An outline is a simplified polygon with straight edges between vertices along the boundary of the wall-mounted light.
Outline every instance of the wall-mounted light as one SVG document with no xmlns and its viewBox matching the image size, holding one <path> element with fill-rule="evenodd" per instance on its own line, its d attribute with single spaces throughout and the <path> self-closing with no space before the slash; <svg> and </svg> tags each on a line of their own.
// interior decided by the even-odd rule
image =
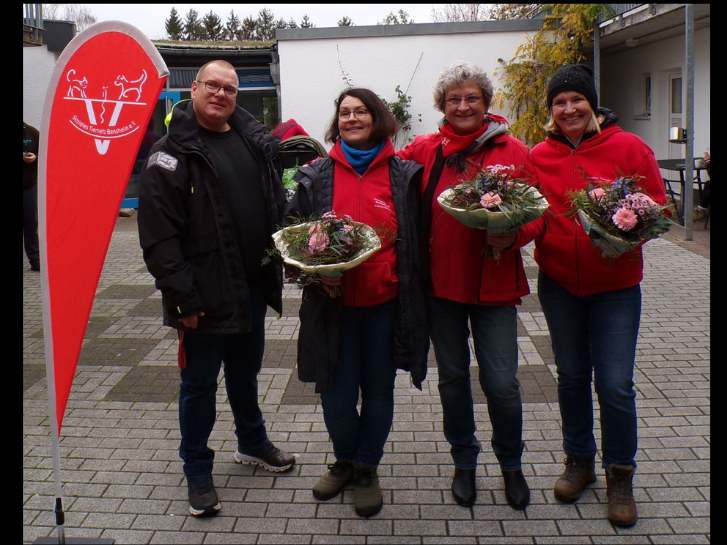
<svg viewBox="0 0 727 545">
<path fill-rule="evenodd" d="M 669 143 L 686 143 L 687 138 L 686 137 L 687 133 L 686 129 L 679 127 L 671 127 L 669 131 Z"/>
</svg>

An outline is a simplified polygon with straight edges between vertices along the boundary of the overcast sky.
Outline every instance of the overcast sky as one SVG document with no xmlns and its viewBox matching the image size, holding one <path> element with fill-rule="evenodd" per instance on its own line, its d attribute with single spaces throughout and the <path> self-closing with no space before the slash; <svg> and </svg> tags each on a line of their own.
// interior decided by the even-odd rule
<svg viewBox="0 0 727 545">
<path fill-rule="evenodd" d="M 275 14 L 276 20 L 282 17 L 287 21 L 292 17 L 298 24 L 306 13 L 316 27 L 330 27 L 337 26 L 337 21 L 344 16 L 350 17 L 356 26 L 373 25 L 382 20 L 389 12 L 404 9 L 416 23 L 434 22 L 431 14 L 433 8 L 442 9 L 445 4 L 83 4 L 98 21 L 117 20 L 129 23 L 137 27 L 151 39 L 162 39 L 167 37 L 165 32 L 164 21 L 168 18 L 171 8 L 175 7 L 181 18 L 191 9 L 195 9 L 201 17 L 210 11 L 215 12 L 225 24 L 231 10 L 241 19 L 249 15 L 256 16 L 261 9 L 268 8 Z M 60 4 L 58 14 L 62 17 L 64 4 Z"/>
</svg>

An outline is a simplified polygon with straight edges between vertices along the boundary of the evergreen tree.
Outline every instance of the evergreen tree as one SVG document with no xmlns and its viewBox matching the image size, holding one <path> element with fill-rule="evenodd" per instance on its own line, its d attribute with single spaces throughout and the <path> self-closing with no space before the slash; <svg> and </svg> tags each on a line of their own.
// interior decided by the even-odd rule
<svg viewBox="0 0 727 545">
<path fill-rule="evenodd" d="M 382 22 L 379 22 L 379 24 L 387 25 L 396 24 L 413 24 L 414 22 L 413 18 L 411 18 L 407 12 L 401 9 L 397 13 L 391 12 L 386 16 Z"/>
<path fill-rule="evenodd" d="M 183 36 L 185 40 L 199 40 L 201 36 L 201 24 L 198 18 L 198 14 L 195 9 L 191 9 L 186 13 L 183 29 Z"/>
<path fill-rule="evenodd" d="M 181 40 L 183 33 L 183 24 L 181 19 L 178 14 L 177 10 L 172 6 L 169 17 L 165 22 L 165 29 L 167 34 L 171 40 Z"/>
<path fill-rule="evenodd" d="M 265 8 L 258 13 L 256 35 L 256 39 L 261 40 L 272 40 L 275 36 L 275 18 L 273 13 Z"/>
<path fill-rule="evenodd" d="M 286 21 L 282 18 L 280 18 L 276 23 L 275 28 L 278 29 L 284 29 L 288 27 Z"/>
<path fill-rule="evenodd" d="M 238 35 L 240 31 L 240 22 L 239 18 L 235 15 L 234 11 L 230 10 L 230 15 L 226 23 L 225 28 L 225 33 L 226 39 L 230 40 L 234 40 L 238 39 Z"/>
<path fill-rule="evenodd" d="M 287 28 L 293 29 L 298 28 L 298 25 L 296 21 L 292 18 L 290 18 L 287 25 L 289 27 Z"/>
<path fill-rule="evenodd" d="M 203 34 L 203 39 L 215 41 L 223 39 L 224 31 L 221 20 L 218 15 L 211 11 L 205 15 L 202 20 Z"/>
<path fill-rule="evenodd" d="M 337 22 L 338 27 L 349 26 L 354 26 L 353 22 L 352 21 L 348 16 L 345 16 Z"/>
<path fill-rule="evenodd" d="M 242 20 L 240 33 L 239 34 L 241 40 L 252 40 L 256 39 L 257 29 L 257 20 L 250 16 L 247 16 Z"/>
<path fill-rule="evenodd" d="M 307 14 L 305 14 L 300 24 L 300 28 L 314 28 L 315 26 L 310 20 Z"/>
</svg>

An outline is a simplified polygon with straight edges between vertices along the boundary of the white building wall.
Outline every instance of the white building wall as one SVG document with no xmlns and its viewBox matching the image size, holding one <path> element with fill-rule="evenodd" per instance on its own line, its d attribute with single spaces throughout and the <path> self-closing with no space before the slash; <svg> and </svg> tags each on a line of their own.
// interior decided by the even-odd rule
<svg viewBox="0 0 727 545">
<path fill-rule="evenodd" d="M 684 35 L 674 37 L 625 50 L 611 55 L 603 54 L 602 61 L 600 104 L 613 110 L 618 116 L 622 127 L 641 136 L 653 149 L 657 159 L 676 158 L 683 157 L 685 145 L 669 147 L 668 137 L 670 108 L 668 72 L 681 69 L 682 77 L 686 77 L 684 52 L 685 42 Z M 710 27 L 694 32 L 694 125 L 695 129 L 694 154 L 700 157 L 710 146 Z M 652 102 L 650 119 L 637 119 L 641 111 L 641 80 L 644 73 L 650 73 L 652 78 Z"/>
<path fill-rule="evenodd" d="M 40 129 L 42 115 L 46 94 L 56 61 L 56 55 L 48 51 L 47 46 L 31 46 L 23 47 L 23 120 L 36 128 Z"/>
<path fill-rule="evenodd" d="M 533 32 L 518 31 L 514 32 L 490 32 L 432 35 L 280 40 L 278 44 L 280 67 L 282 121 L 293 117 L 313 137 L 329 148 L 323 139 L 334 112 L 333 103 L 337 96 L 346 87 L 339 63 L 355 85 L 369 88 L 387 100 L 395 100 L 397 83 L 405 91 L 421 54 L 423 55 L 407 93 L 413 98 L 409 110 L 412 116 L 410 137 L 432 132 L 443 115 L 433 107 L 433 87 L 441 71 L 457 60 L 470 61 L 482 67 L 491 79 L 496 91 L 499 86 L 498 57 L 508 61 L 515 55 L 516 48 Z M 493 113 L 503 113 L 492 107 Z"/>
</svg>

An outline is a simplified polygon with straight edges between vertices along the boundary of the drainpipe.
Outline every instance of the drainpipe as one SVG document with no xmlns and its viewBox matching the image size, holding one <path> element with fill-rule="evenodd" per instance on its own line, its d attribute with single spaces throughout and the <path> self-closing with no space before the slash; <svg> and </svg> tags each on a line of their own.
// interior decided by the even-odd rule
<svg viewBox="0 0 727 545">
<path fill-rule="evenodd" d="M 597 96 L 600 98 L 601 93 L 600 92 L 600 26 L 599 28 L 600 17 L 594 22 L 593 39 L 593 68 L 595 88 Z"/>
<path fill-rule="evenodd" d="M 686 103 L 685 107 L 686 123 L 685 177 L 685 187 L 683 199 L 685 234 L 685 240 L 689 241 L 693 240 L 693 190 L 694 126 L 694 6 L 688 2 L 685 6 L 685 41 Z"/>
</svg>

